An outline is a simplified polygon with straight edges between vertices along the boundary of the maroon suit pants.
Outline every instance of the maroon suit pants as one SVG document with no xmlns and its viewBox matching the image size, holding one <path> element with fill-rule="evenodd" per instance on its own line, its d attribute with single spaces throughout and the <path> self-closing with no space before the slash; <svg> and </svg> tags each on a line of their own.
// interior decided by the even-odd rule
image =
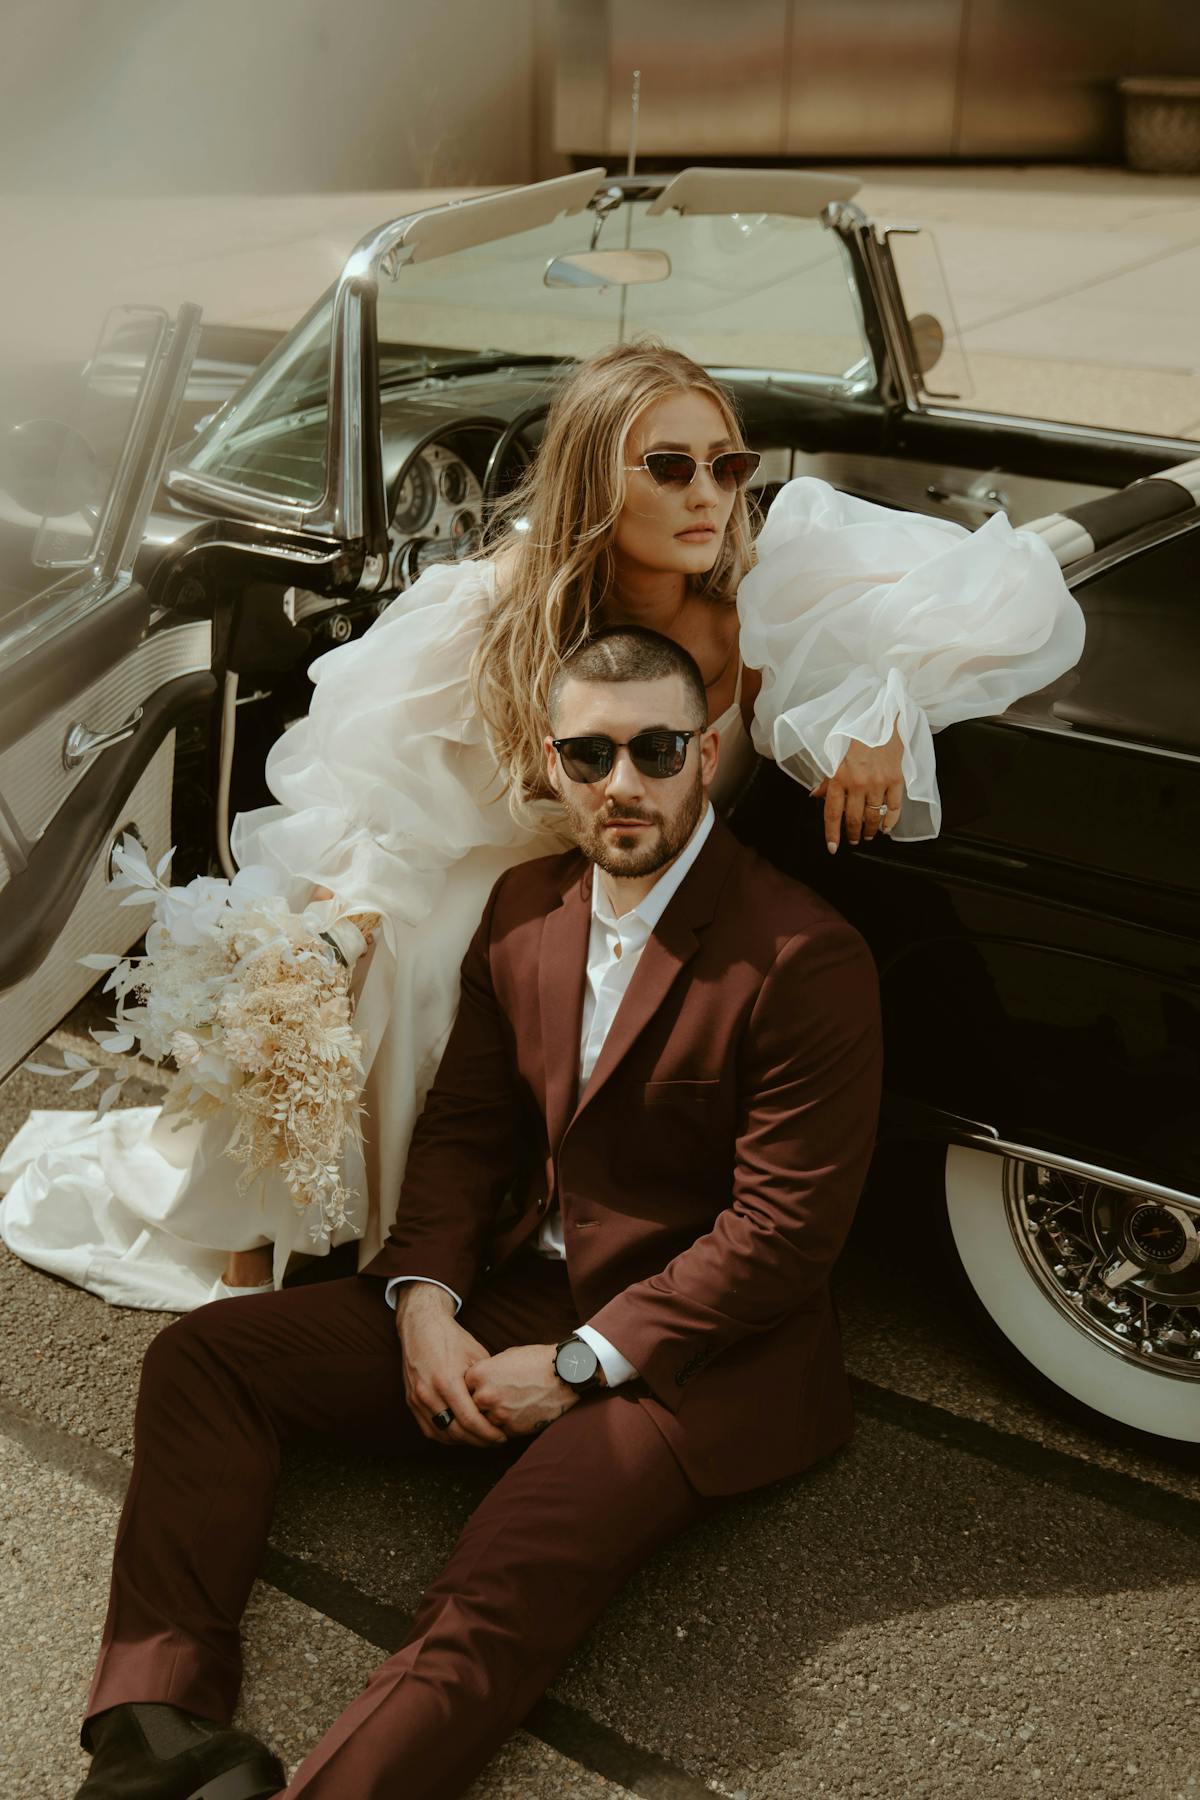
<svg viewBox="0 0 1200 1800">
<path fill-rule="evenodd" d="M 109 1610 L 87 1716 L 124 1701 L 162 1701 L 223 1723 L 232 1716 L 241 1677 L 239 1623 L 266 1545 L 283 1443 L 316 1432 L 371 1450 L 404 1452 L 424 1443 L 406 1407 L 400 1346 L 381 1282 L 356 1277 L 210 1304 L 160 1332 L 145 1357 L 136 1415 L 134 1468 L 117 1536 Z M 446 1456 L 495 1456 L 501 1477 L 468 1521 L 444 1570 L 424 1594 L 406 1644 L 382 1665 L 305 1760 L 285 1793 L 308 1800 L 449 1800 L 460 1794 L 529 1710 L 609 1599 L 646 1557 L 706 1511 L 647 1413 L 626 1388 L 587 1398 L 533 1439 L 520 1455 L 446 1447 Z M 576 1326 L 564 1267 L 525 1255 L 470 1297 L 461 1321 L 493 1353 L 516 1344 L 558 1341 Z"/>
</svg>

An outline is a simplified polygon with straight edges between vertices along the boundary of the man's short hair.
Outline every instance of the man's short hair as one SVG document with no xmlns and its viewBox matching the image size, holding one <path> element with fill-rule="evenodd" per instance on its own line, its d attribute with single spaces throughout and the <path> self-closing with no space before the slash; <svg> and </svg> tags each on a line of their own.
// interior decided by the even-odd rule
<svg viewBox="0 0 1200 1800">
<path fill-rule="evenodd" d="M 562 690 L 569 680 L 590 683 L 650 682 L 674 676 L 681 677 L 687 696 L 688 719 L 682 725 L 702 727 L 707 724 L 708 702 L 702 674 L 692 655 L 671 639 L 643 627 L 621 626 L 606 628 L 590 636 L 560 664 L 551 682 L 549 704 L 552 723 L 556 717 Z"/>
</svg>

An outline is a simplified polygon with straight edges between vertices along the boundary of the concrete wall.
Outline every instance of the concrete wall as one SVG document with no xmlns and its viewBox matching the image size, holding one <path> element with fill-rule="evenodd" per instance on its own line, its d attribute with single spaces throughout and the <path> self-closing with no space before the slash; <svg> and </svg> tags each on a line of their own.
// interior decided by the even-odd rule
<svg viewBox="0 0 1200 1800">
<path fill-rule="evenodd" d="M 553 0 L 87 0 L 6 0 L 0 73 L 0 194 L 278 194 L 520 182 L 566 167 L 551 151 L 549 111 L 553 82 Z"/>
</svg>

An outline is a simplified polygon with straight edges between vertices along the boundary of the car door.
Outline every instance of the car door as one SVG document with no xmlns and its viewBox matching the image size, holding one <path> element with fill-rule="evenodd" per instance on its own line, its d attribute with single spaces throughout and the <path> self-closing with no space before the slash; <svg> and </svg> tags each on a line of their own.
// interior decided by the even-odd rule
<svg viewBox="0 0 1200 1800">
<path fill-rule="evenodd" d="M 37 1045 L 96 979 L 78 960 L 87 952 L 125 952 L 149 922 L 146 908 L 121 908 L 107 886 L 112 845 L 124 831 L 138 835 L 153 858 L 170 846 L 174 732 L 184 716 L 213 695 L 211 622 L 164 614 L 132 578 L 134 559 L 172 437 L 198 335 L 199 309 L 185 305 L 173 321 L 161 313 L 118 309 L 83 376 L 77 424 L 18 420 L 10 426 L 6 490 L 0 497 L 7 532 L 0 581 L 0 1078 Z M 56 470 L 44 480 L 47 445 L 58 453 Z"/>
</svg>

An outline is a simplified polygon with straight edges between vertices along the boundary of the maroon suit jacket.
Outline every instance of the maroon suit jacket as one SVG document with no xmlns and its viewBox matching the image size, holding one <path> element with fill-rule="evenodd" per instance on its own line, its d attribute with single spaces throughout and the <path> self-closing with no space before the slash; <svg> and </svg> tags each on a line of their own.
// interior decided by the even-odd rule
<svg viewBox="0 0 1200 1800">
<path fill-rule="evenodd" d="M 732 1493 L 796 1472 L 845 1441 L 853 1418 L 827 1279 L 852 1217 L 872 1149 L 881 1070 L 875 966 L 860 936 L 823 901 L 746 849 L 718 822 L 645 947 L 581 1102 L 577 1095 L 593 869 L 579 853 L 522 863 L 497 882 L 463 964 L 460 1011 L 411 1145 L 395 1223 L 367 1276 L 432 1276 L 465 1297 L 482 1275 L 532 1239 L 549 1206 L 561 1207 L 569 1277 L 580 1320 L 595 1326 L 641 1373 L 634 1390 L 701 1493 Z"/>
</svg>

